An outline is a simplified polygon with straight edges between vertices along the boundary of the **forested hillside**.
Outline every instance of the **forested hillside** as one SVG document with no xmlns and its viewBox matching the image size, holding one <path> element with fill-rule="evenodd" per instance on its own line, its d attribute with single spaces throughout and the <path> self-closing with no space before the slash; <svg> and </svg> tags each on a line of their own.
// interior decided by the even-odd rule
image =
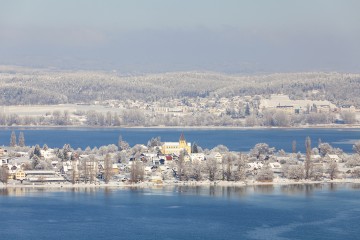
<svg viewBox="0 0 360 240">
<path fill-rule="evenodd" d="M 33 104 L 87 103 L 97 100 L 118 99 L 140 99 L 150 101 L 162 98 L 205 97 L 210 96 L 227 97 L 237 95 L 241 96 L 250 95 L 265 95 L 277 93 L 288 94 L 291 98 L 298 99 L 308 98 L 313 99 L 326 99 L 337 105 L 350 104 L 360 107 L 360 74 L 324 73 L 283 73 L 245 76 L 241 75 L 230 75 L 208 72 L 178 72 L 132 76 L 123 76 L 114 72 L 68 71 L 58 71 L 20 68 L 16 67 L 0 67 L 0 105 Z"/>
</svg>

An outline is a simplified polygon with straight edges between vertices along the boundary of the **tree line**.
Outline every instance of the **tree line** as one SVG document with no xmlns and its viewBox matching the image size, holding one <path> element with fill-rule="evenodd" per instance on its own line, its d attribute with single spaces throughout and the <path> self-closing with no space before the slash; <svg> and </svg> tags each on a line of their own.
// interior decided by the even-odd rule
<svg viewBox="0 0 360 240">
<path fill-rule="evenodd" d="M 350 104 L 360 108 L 360 98 L 358 94 L 360 90 L 360 75 L 356 74 L 315 72 L 311 73 L 282 73 L 246 76 L 242 75 L 232 75 L 208 72 L 178 72 L 158 74 L 150 74 L 134 76 L 122 76 L 112 72 L 70 71 L 27 71 L 19 69 L 12 69 L 8 71 L 4 70 L 0 74 L 0 105 L 12 105 L 76 103 L 80 102 L 88 103 L 110 99 L 134 100 L 139 99 L 146 101 L 154 101 L 160 99 L 219 96 L 220 97 L 266 95 L 281 93 L 289 95 L 291 99 L 301 99 L 328 100 L 338 106 Z"/>
</svg>

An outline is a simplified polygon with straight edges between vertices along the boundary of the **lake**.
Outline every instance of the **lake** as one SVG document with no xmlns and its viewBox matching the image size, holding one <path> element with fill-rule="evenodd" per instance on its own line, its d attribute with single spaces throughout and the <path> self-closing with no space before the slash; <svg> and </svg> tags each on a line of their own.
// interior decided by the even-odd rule
<svg viewBox="0 0 360 240">
<path fill-rule="evenodd" d="M 334 146 L 342 149 L 346 152 L 352 152 L 352 146 L 354 142 L 360 140 L 360 129 L 314 129 L 310 128 L 300 129 L 202 129 L 172 129 L 146 128 L 142 129 L 132 128 L 123 129 L 115 128 L 17 128 L 0 128 L 0 145 L 9 145 L 11 132 L 13 129 L 18 136 L 20 130 L 24 132 L 27 145 L 33 145 L 38 144 L 41 146 L 46 143 L 50 147 L 61 147 L 68 142 L 74 148 L 80 148 L 84 149 L 88 146 L 93 147 L 97 147 L 110 144 L 117 144 L 119 135 L 132 146 L 139 143 L 146 144 L 148 140 L 154 137 L 160 136 L 162 141 L 178 141 L 181 133 L 184 133 L 186 140 L 192 142 L 196 142 L 199 146 L 210 149 L 220 144 L 226 145 L 231 151 L 248 151 L 257 143 L 263 142 L 268 144 L 278 150 L 283 149 L 288 152 L 292 152 L 292 142 L 294 139 L 297 143 L 297 150 L 303 152 L 305 148 L 305 137 L 310 136 L 312 140 L 312 146 L 317 146 L 319 138 L 323 142 L 327 142 Z"/>
<path fill-rule="evenodd" d="M 239 187 L 168 187 L 156 189 L 97 189 L 67 190 L 15 189 L 1 190 L 0 194 L 0 239 L 26 240 L 39 239 L 117 239 L 138 240 L 163 239 L 174 240 L 203 239 L 211 240 L 220 239 L 314 239 L 318 240 L 359 239 L 360 203 L 360 184 L 318 184 L 312 185 L 265 186 Z"/>
</svg>

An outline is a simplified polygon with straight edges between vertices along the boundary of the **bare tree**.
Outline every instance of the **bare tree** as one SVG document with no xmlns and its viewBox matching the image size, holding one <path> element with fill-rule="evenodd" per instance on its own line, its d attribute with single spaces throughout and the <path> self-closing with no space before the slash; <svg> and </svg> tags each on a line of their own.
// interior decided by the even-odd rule
<svg viewBox="0 0 360 240">
<path fill-rule="evenodd" d="M 294 153 L 295 155 L 296 151 L 296 144 L 297 144 L 295 140 L 293 140 L 292 143 L 292 153 Z"/>
<path fill-rule="evenodd" d="M 346 161 L 345 166 L 348 167 L 352 168 L 353 167 L 360 166 L 360 155 L 358 154 L 353 154 L 349 156 L 346 159 Z"/>
<path fill-rule="evenodd" d="M 222 162 L 223 162 L 222 166 L 223 178 L 224 178 L 228 181 L 231 181 L 233 176 L 233 170 L 234 164 L 237 160 L 237 155 L 233 153 L 226 153 L 223 158 Z"/>
<path fill-rule="evenodd" d="M 321 180 L 322 176 L 323 178 L 324 169 L 322 165 L 323 164 L 317 164 L 313 166 L 312 176 L 314 180 L 319 181 L 317 180 Z"/>
<path fill-rule="evenodd" d="M 299 180 L 304 178 L 304 167 L 301 165 L 288 165 L 283 167 L 285 168 L 283 169 L 285 177 L 289 179 L 292 179 Z"/>
<path fill-rule="evenodd" d="M 81 170 L 82 174 L 81 174 L 84 180 L 84 183 L 87 183 L 89 178 L 89 173 L 88 164 L 89 158 L 84 158 L 81 163 Z"/>
<path fill-rule="evenodd" d="M 74 159 L 72 162 L 71 160 L 72 168 L 71 175 L 71 179 L 70 179 L 72 184 L 75 184 L 79 179 L 79 173 L 77 167 L 76 161 Z"/>
<path fill-rule="evenodd" d="M 259 171 L 257 174 L 256 179 L 258 181 L 269 181 L 269 182 L 273 181 L 274 176 L 273 172 L 268 164 L 265 164 Z"/>
<path fill-rule="evenodd" d="M 273 119 L 272 123 L 276 126 L 289 126 L 290 123 L 289 116 L 286 112 L 279 110 L 281 111 L 276 111 L 272 117 Z"/>
<path fill-rule="evenodd" d="M 0 180 L 3 184 L 7 184 L 8 183 L 9 175 L 9 170 L 7 166 L 4 165 L 0 167 Z"/>
<path fill-rule="evenodd" d="M 113 175 L 112 166 L 112 162 L 111 158 L 109 154 L 108 153 L 105 157 L 104 162 L 104 179 L 105 183 L 108 183 L 112 177 Z"/>
<path fill-rule="evenodd" d="M 235 163 L 234 179 L 235 181 L 239 181 L 245 179 L 246 177 L 246 165 L 247 161 L 246 156 L 240 153 L 239 152 L 239 156 L 236 158 Z"/>
<path fill-rule="evenodd" d="M 123 139 L 121 135 L 120 134 L 118 141 L 118 145 L 119 151 L 126 150 L 130 148 L 129 144 L 125 141 Z"/>
<path fill-rule="evenodd" d="M 209 180 L 212 181 L 214 181 L 216 179 L 216 175 L 218 170 L 218 164 L 216 159 L 212 157 L 210 157 L 206 159 L 205 170 L 207 171 Z"/>
<path fill-rule="evenodd" d="M 202 179 L 203 165 L 201 161 L 199 160 L 194 160 L 191 165 L 191 167 L 190 174 L 193 179 L 197 181 L 200 181 Z"/>
<path fill-rule="evenodd" d="M 132 163 L 131 167 L 130 176 L 130 180 L 132 183 L 136 183 L 144 180 L 144 168 L 143 163 L 139 160 L 134 160 Z"/>
<path fill-rule="evenodd" d="M 341 112 L 341 116 L 345 124 L 352 124 L 356 123 L 356 114 L 352 112 Z"/>
<path fill-rule="evenodd" d="M 183 151 L 181 151 L 178 158 L 177 163 L 177 175 L 180 181 L 188 180 L 187 179 L 187 168 L 185 160 L 185 152 Z"/>
<path fill-rule="evenodd" d="M 309 179 L 310 178 L 312 165 L 311 160 L 311 141 L 310 137 L 307 137 L 305 142 L 306 154 L 306 158 L 304 163 L 305 173 L 305 179 Z"/>
<path fill-rule="evenodd" d="M 360 168 L 355 168 L 351 173 L 352 177 L 355 178 L 360 178 Z"/>
<path fill-rule="evenodd" d="M 250 150 L 250 155 L 257 158 L 258 160 L 262 160 L 266 159 L 269 155 L 273 154 L 275 150 L 274 148 L 270 148 L 268 144 L 264 143 L 259 143 L 255 145 L 253 149 Z"/>
<path fill-rule="evenodd" d="M 318 145 L 319 153 L 322 157 L 324 157 L 328 154 L 331 154 L 333 150 L 332 146 L 328 143 L 321 143 Z"/>
<path fill-rule="evenodd" d="M 329 175 L 330 179 L 332 180 L 337 177 L 338 171 L 339 173 L 338 167 L 338 163 L 337 165 L 336 161 L 331 161 L 327 164 L 326 171 Z"/>
<path fill-rule="evenodd" d="M 89 179 L 90 183 L 93 183 L 95 181 L 97 172 L 97 161 L 94 155 L 90 155 L 89 158 L 89 163 L 87 167 L 89 171 Z"/>
</svg>

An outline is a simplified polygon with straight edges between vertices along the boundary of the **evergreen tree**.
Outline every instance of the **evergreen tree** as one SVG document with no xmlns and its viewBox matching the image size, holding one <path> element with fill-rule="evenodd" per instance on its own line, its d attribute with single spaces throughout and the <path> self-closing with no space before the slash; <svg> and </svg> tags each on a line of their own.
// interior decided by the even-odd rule
<svg viewBox="0 0 360 240">
<path fill-rule="evenodd" d="M 196 143 L 194 142 L 192 146 L 192 151 L 191 149 L 192 153 L 198 153 L 198 147 Z"/>
<path fill-rule="evenodd" d="M 34 152 L 33 152 L 35 156 L 39 157 L 40 159 L 41 155 L 41 149 L 39 145 L 36 145 L 34 149 Z"/>
<path fill-rule="evenodd" d="M 245 111 L 245 115 L 248 116 L 250 115 L 250 107 L 248 102 L 246 105 Z"/>
<path fill-rule="evenodd" d="M 32 159 L 32 169 L 36 169 L 37 167 L 40 163 L 40 159 L 36 154 Z"/>
<path fill-rule="evenodd" d="M 71 148 L 70 144 L 64 144 L 62 151 L 63 153 L 64 159 L 69 160 L 71 160 L 67 158 L 69 158 L 69 153 L 72 152 L 72 148 Z"/>
<path fill-rule="evenodd" d="M 24 134 L 25 133 L 21 132 L 19 134 L 18 144 L 20 147 L 24 147 L 25 145 L 25 139 Z"/>
<path fill-rule="evenodd" d="M 14 131 L 12 131 L 10 141 L 10 147 L 15 147 L 16 145 L 16 135 Z"/>
</svg>

